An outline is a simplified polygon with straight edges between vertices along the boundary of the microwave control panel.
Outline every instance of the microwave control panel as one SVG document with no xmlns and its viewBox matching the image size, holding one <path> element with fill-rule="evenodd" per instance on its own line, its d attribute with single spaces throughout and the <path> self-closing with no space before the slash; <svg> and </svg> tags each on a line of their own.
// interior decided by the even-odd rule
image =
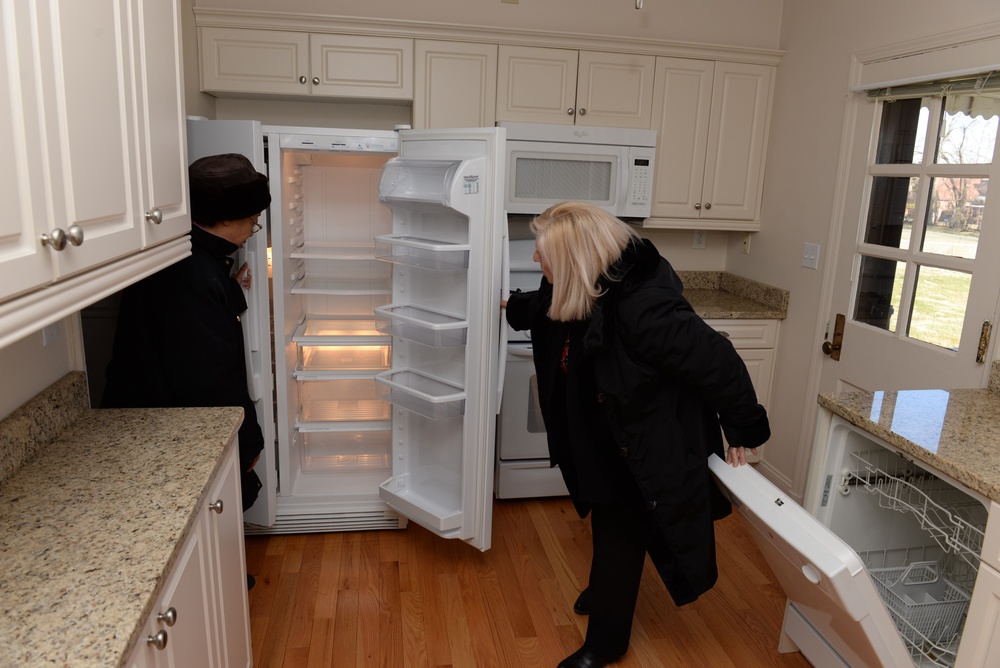
<svg viewBox="0 0 1000 668">
<path fill-rule="evenodd" d="M 629 162 L 628 197 L 625 216 L 636 217 L 648 217 L 650 210 L 650 201 L 653 185 L 653 174 L 654 148 L 645 149 L 641 147 L 630 147 L 629 152 Z"/>
</svg>

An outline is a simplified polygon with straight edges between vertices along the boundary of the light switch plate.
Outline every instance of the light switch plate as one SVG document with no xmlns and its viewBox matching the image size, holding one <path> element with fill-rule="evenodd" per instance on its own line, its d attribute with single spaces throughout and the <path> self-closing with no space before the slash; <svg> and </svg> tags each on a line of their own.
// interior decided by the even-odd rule
<svg viewBox="0 0 1000 668">
<path fill-rule="evenodd" d="M 820 248 L 819 244 L 805 243 L 803 245 L 803 252 L 801 264 L 804 267 L 816 270 L 818 267 L 818 257 L 820 252 Z"/>
</svg>

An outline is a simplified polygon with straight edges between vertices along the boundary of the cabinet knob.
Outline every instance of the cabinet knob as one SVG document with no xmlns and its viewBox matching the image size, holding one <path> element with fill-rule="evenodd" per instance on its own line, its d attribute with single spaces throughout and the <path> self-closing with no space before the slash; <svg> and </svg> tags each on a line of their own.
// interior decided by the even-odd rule
<svg viewBox="0 0 1000 668">
<path fill-rule="evenodd" d="M 154 635 L 147 636 L 147 644 L 151 645 L 157 649 L 162 650 L 166 647 L 168 639 L 168 635 L 165 630 L 161 630 Z"/>
<path fill-rule="evenodd" d="M 320 81 L 318 77 L 314 77 L 312 80 L 313 85 L 319 85 L 320 83 Z"/>
<path fill-rule="evenodd" d="M 61 251 L 65 248 L 67 240 L 66 232 L 60 228 L 54 228 L 51 232 L 41 235 L 40 239 L 43 246 L 49 246 L 56 251 Z"/>
<path fill-rule="evenodd" d="M 166 626 L 171 627 L 177 622 L 177 612 L 174 607 L 170 607 L 164 612 L 158 613 L 156 617 L 158 621 L 162 621 Z"/>
<path fill-rule="evenodd" d="M 209 507 L 210 509 L 218 514 L 222 514 L 224 507 L 224 502 L 220 499 L 215 502 L 210 504 Z"/>
<path fill-rule="evenodd" d="M 300 76 L 298 80 L 299 80 L 300 84 L 306 84 L 308 80 L 306 76 L 302 75 L 303 76 Z"/>
<path fill-rule="evenodd" d="M 579 115 L 582 116 L 586 115 L 586 113 L 587 113 L 585 108 L 581 108 L 579 111 Z"/>
<path fill-rule="evenodd" d="M 162 211 L 157 208 L 153 208 L 153 209 L 145 213 L 145 217 L 147 221 L 152 223 L 158 225 L 162 223 L 163 219 Z"/>
<path fill-rule="evenodd" d="M 700 210 L 702 207 L 701 203 L 699 202 L 694 205 L 694 207 L 696 210 Z"/>
<path fill-rule="evenodd" d="M 77 225 L 71 225 L 66 232 L 66 238 L 69 242 L 71 244 L 75 246 L 80 246 L 84 241 L 84 229 Z"/>
<path fill-rule="evenodd" d="M 707 210 L 712 208 L 712 204 L 710 203 L 706 203 L 705 205 L 705 209 Z"/>
<path fill-rule="evenodd" d="M 567 110 L 567 114 L 569 115 L 573 115 L 575 110 L 574 108 L 570 108 Z"/>
</svg>

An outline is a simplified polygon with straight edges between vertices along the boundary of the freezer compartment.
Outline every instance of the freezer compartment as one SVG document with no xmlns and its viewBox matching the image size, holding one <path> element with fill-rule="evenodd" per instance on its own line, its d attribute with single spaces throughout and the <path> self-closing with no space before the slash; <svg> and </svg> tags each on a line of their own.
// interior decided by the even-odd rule
<svg viewBox="0 0 1000 668">
<path fill-rule="evenodd" d="M 381 332 L 434 347 L 464 346 L 467 340 L 468 323 L 463 317 L 423 306 L 404 304 L 391 304 L 376 308 L 376 328 Z"/>
<path fill-rule="evenodd" d="M 374 379 L 348 379 L 346 380 L 312 380 L 299 382 L 300 414 L 299 420 L 307 422 L 359 422 L 379 420 L 388 420 L 390 416 L 390 404 L 380 397 Z"/>
<path fill-rule="evenodd" d="M 455 417 L 464 415 L 466 398 L 464 388 L 457 383 L 410 368 L 403 368 L 378 374 L 375 378 L 383 398 L 392 404 L 435 420 Z"/>
<path fill-rule="evenodd" d="M 383 235 L 376 238 L 376 257 L 384 262 L 433 270 L 466 270 L 469 266 L 469 255 L 470 247 L 468 243 L 459 243 L 406 235 Z"/>
</svg>

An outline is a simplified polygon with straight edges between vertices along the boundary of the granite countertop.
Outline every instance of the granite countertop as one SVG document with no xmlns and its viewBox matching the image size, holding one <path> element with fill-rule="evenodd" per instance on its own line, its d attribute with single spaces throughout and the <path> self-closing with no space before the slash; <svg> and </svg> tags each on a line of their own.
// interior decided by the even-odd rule
<svg viewBox="0 0 1000 668">
<path fill-rule="evenodd" d="M 789 296 L 788 291 L 725 272 L 711 272 L 699 271 L 695 272 L 677 271 L 684 285 L 684 296 L 691 304 L 697 314 L 704 319 L 782 319 L 786 318 Z"/>
<path fill-rule="evenodd" d="M 819 404 L 865 431 L 878 437 L 917 460 L 946 475 L 995 502 L 1000 503 L 1000 453 L 996 436 L 1000 431 L 1000 362 L 994 362 L 989 389 L 943 389 L 858 392 L 819 395 Z"/>
<path fill-rule="evenodd" d="M 179 408 L 161 409 L 82 410 L 74 412 L 71 425 L 0 483 L 0 598 L 0 666 L 49 665 L 102 668 L 122 664 L 158 596 L 162 578 L 194 520 L 227 447 L 233 444 L 242 416 L 241 408 Z"/>
</svg>

